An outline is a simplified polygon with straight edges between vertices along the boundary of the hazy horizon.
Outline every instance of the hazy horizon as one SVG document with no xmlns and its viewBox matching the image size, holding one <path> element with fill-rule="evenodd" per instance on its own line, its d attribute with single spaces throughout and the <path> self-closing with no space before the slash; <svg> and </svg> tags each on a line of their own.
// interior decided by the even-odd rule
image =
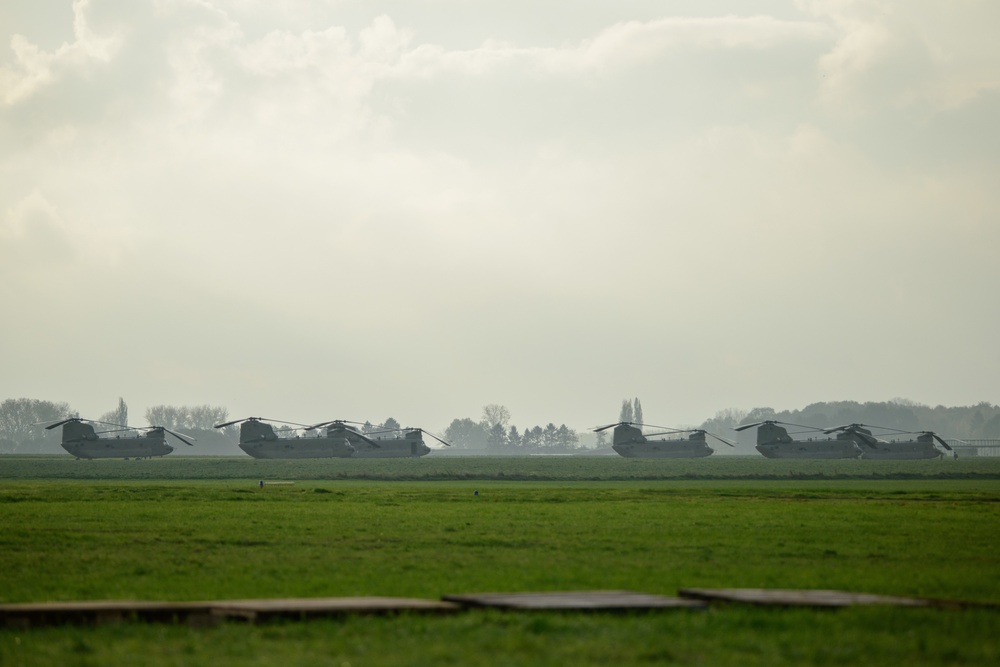
<svg viewBox="0 0 1000 667">
<path fill-rule="evenodd" d="M 1000 246 L 1000 46 L 994 37 L 1000 5 L 983 1 L 888 4 L 863 0 L 787 0 L 746 4 L 732 0 L 619 3 L 571 8 L 550 2 L 479 4 L 450 0 L 405 2 L 202 0 L 43 0 L 0 7 L 0 299 L 6 313 L 0 357 L 0 397 L 64 401 L 93 419 L 126 399 L 134 423 L 153 405 L 220 405 L 234 418 L 395 420 L 441 430 L 454 418 L 479 418 L 484 404 L 503 404 L 518 427 L 563 423 L 578 430 L 616 420 L 622 399 L 639 397 L 649 423 L 695 426 L 724 408 L 793 410 L 820 401 L 907 399 L 934 407 L 997 403 L 1000 368 L 997 250 Z"/>
</svg>

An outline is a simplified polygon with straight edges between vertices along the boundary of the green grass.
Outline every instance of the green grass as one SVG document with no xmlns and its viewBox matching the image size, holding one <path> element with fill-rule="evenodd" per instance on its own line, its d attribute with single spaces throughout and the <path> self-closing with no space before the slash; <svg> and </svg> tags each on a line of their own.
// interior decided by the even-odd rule
<svg viewBox="0 0 1000 667">
<path fill-rule="evenodd" d="M 972 457 L 957 459 L 906 461 L 833 460 L 773 460 L 758 456 L 715 456 L 702 459 L 626 459 L 618 456 L 580 457 L 537 456 L 533 457 L 460 457 L 430 456 L 418 459 L 349 459 L 259 460 L 248 457 L 185 457 L 177 455 L 142 461 L 111 459 L 77 461 L 69 456 L 9 456 L 0 456 L 0 479 L 112 479 L 121 480 L 190 479 L 241 479 L 434 481 L 457 480 L 540 481 L 631 481 L 673 479 L 749 479 L 772 480 L 795 479 L 1000 479 L 1000 457 Z"/>
<path fill-rule="evenodd" d="M 779 479 L 664 479 L 621 481 L 383 481 L 312 479 L 279 465 L 241 479 L 196 479 L 217 472 L 223 460 L 206 461 L 202 470 L 178 458 L 180 479 L 23 479 L 2 460 L 0 470 L 0 602 L 94 599 L 202 600 L 220 598 L 380 595 L 438 598 L 443 594 L 494 591 L 621 589 L 673 595 L 679 587 L 835 588 L 877 593 L 1000 601 L 1000 483 L 982 463 L 961 477 L 897 479 L 919 468 L 845 480 L 818 466 L 819 479 L 798 479 L 799 467 Z M 670 611 L 634 615 L 468 612 L 452 617 L 353 618 L 255 626 L 235 624 L 203 629 L 126 623 L 115 627 L 0 630 L 0 664 L 371 664 L 425 665 L 688 664 L 720 665 L 995 664 L 1000 656 L 1000 612 L 993 610 L 854 609 L 835 612 L 750 609 L 733 605 L 704 612 Z M 133 462 L 65 462 L 87 473 L 121 463 L 128 474 L 167 460 Z M 432 460 L 392 462 L 379 474 L 406 476 Z M 589 475 L 568 458 L 544 471 L 549 476 Z M 532 472 L 527 460 L 476 463 L 504 471 Z M 257 488 L 258 478 L 296 480 L 295 485 Z M 961 461 L 910 463 L 954 469 Z M 620 470 L 663 470 L 646 466 L 622 466 Z M 318 465 L 317 478 L 331 471 Z"/>
</svg>

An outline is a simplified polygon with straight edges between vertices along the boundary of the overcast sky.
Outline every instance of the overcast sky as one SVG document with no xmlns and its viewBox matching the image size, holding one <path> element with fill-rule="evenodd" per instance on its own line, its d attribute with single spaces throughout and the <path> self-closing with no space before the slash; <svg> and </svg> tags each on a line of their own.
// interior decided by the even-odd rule
<svg viewBox="0 0 1000 667">
<path fill-rule="evenodd" d="M 84 416 L 97 417 L 124 396 L 136 425 L 151 405 L 223 405 L 233 418 L 254 415 L 307 423 L 336 418 L 398 421 L 440 431 L 455 417 L 478 418 L 485 403 L 503 403 L 519 427 L 552 422 L 580 429 L 616 420 L 622 398 L 639 396 L 649 423 L 696 425 L 724 407 L 794 409 L 816 401 L 909 399 L 936 406 L 1000 401 L 1000 5 L 996 0 L 565 1 L 34 0 L 0 4 L 0 396 L 66 401 Z"/>
</svg>

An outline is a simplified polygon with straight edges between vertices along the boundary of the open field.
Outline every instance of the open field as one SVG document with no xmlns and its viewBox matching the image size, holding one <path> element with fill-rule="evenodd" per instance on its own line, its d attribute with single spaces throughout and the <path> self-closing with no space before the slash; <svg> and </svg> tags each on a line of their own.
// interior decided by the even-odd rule
<svg viewBox="0 0 1000 667">
<path fill-rule="evenodd" d="M 232 479 L 228 460 L 205 461 L 199 474 L 187 459 L 82 462 L 57 460 L 52 476 L 100 471 L 100 479 L 37 479 L 4 458 L 0 465 L 0 599 L 4 602 L 93 599 L 197 600 L 219 598 L 385 595 L 432 598 L 455 592 L 623 589 L 673 595 L 679 587 L 835 588 L 876 593 L 1000 601 L 1000 481 L 992 461 L 961 470 L 962 461 L 911 462 L 893 472 L 889 462 L 794 462 L 865 465 L 857 479 L 840 479 L 842 467 L 798 467 L 771 461 L 776 480 L 725 478 L 725 465 L 711 469 L 720 479 L 666 478 L 667 468 L 616 460 L 608 474 L 659 472 L 661 479 L 499 482 L 509 474 L 582 475 L 574 458 L 532 469 L 535 460 L 487 460 L 479 473 L 447 468 L 447 474 L 493 474 L 493 478 L 411 481 L 348 479 L 353 474 L 415 475 L 439 461 L 341 461 L 335 466 L 315 465 L 314 476 L 283 461 L 233 460 L 254 471 Z M 725 607 L 704 612 L 676 611 L 626 615 L 468 612 L 452 617 L 355 618 L 252 626 L 228 623 L 214 628 L 128 624 L 113 627 L 0 630 L 0 664 L 344 664 L 459 665 L 570 664 L 996 664 L 1000 656 L 1000 610 L 859 609 L 830 612 Z M 256 487 L 260 478 L 295 480 L 295 485 Z M 127 479 L 155 470 L 159 479 Z"/>
<path fill-rule="evenodd" d="M 262 460 L 245 457 L 184 457 L 173 455 L 167 457 L 140 461 L 113 459 L 78 461 L 69 456 L 9 456 L 0 456 L 0 479 L 217 479 L 356 480 L 417 481 L 469 480 L 533 481 L 612 481 L 686 479 L 752 479 L 769 480 L 798 479 L 909 479 L 932 478 L 973 479 L 1000 479 L 1000 457 L 974 457 L 958 459 L 903 461 L 841 460 L 775 460 L 762 457 L 717 456 L 700 459 L 628 459 L 616 456 L 594 457 L 539 456 L 535 457 L 441 457 L 429 456 L 417 459 L 335 459 Z"/>
</svg>

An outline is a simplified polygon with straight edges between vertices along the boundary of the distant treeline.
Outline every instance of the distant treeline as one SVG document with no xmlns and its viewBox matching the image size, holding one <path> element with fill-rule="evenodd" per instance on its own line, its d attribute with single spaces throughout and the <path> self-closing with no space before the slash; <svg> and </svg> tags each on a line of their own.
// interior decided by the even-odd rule
<svg viewBox="0 0 1000 667">
<path fill-rule="evenodd" d="M 823 428 L 854 423 L 860 423 L 908 431 L 933 431 L 945 438 L 974 439 L 1000 438 L 1000 406 L 986 402 L 964 407 L 929 406 L 903 399 L 863 403 L 848 401 L 815 403 L 798 410 L 777 411 L 767 407 L 745 410 L 734 408 L 722 410 L 699 426 L 721 437 L 733 438 L 733 427 L 770 419 Z M 522 430 L 510 423 L 511 413 L 504 405 L 492 404 L 484 407 L 480 419 L 455 418 L 441 436 L 456 448 L 483 449 L 498 453 L 570 453 L 581 449 L 579 433 L 564 424 L 526 427 Z M 67 403 L 25 398 L 11 398 L 0 403 L 0 453 L 48 454 L 61 453 L 61 429 L 45 430 L 42 426 L 79 414 Z M 228 409 L 217 406 L 160 406 L 150 407 L 145 414 L 147 425 L 161 426 L 192 436 L 197 442 L 192 454 L 237 455 L 238 427 L 214 429 L 214 424 L 228 420 Z M 118 405 L 98 420 L 128 426 L 128 409 L 124 399 L 119 399 Z M 641 404 L 637 400 L 623 402 L 620 417 L 641 421 Z M 375 427 L 367 422 L 361 430 L 369 432 L 400 426 L 396 419 L 390 418 Z M 741 450 L 752 446 L 755 432 L 751 429 L 740 433 Z M 596 445 L 607 445 L 605 438 L 597 437 Z"/>
</svg>

